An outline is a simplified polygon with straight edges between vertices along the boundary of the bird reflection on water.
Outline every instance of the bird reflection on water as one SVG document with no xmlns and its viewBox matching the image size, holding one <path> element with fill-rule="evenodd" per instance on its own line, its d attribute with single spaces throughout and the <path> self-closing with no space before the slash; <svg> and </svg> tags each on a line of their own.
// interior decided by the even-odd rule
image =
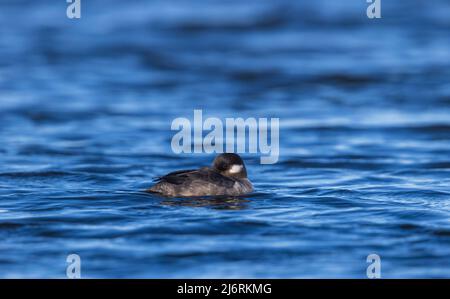
<svg viewBox="0 0 450 299">
<path fill-rule="evenodd" d="M 242 197 L 217 196 L 215 197 L 198 197 L 186 199 L 187 198 L 169 198 L 165 199 L 160 202 L 163 205 L 173 206 L 190 207 L 203 207 L 210 208 L 218 210 L 243 210 L 248 208 L 249 199 Z"/>
</svg>

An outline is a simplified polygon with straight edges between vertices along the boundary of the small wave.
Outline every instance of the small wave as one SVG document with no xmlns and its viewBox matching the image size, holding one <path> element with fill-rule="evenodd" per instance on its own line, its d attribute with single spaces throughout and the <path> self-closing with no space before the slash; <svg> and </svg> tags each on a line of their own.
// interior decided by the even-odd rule
<svg viewBox="0 0 450 299">
<path fill-rule="evenodd" d="M 0 173 L 0 177 L 17 178 L 28 178 L 57 177 L 70 176 L 77 175 L 76 173 L 63 171 L 31 171 L 29 172 L 6 172 Z"/>
</svg>

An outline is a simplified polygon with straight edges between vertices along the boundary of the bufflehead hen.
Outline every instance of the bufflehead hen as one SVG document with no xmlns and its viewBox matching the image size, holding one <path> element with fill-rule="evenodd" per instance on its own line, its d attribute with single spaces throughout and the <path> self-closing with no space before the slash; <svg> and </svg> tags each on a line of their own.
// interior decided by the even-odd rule
<svg viewBox="0 0 450 299">
<path fill-rule="evenodd" d="M 215 158 L 211 167 L 205 167 L 195 170 L 184 170 L 172 172 L 156 179 L 157 183 L 146 191 L 169 197 L 184 197 L 207 196 L 218 196 L 222 195 L 231 196 L 238 196 L 253 192 L 252 183 L 248 180 L 246 168 L 243 161 L 239 155 L 231 153 L 225 153 L 219 155 Z"/>
</svg>

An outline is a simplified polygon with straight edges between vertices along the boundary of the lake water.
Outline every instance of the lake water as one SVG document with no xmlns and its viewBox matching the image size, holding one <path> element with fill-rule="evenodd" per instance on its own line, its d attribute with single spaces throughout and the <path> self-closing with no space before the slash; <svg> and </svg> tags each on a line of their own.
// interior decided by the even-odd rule
<svg viewBox="0 0 450 299">
<path fill-rule="evenodd" d="M 365 1 L 239 1 L 82 1 L 82 19 L 68 20 L 65 1 L 15 1 L 0 2 L 0 278 L 66 278 L 67 256 L 73 253 L 81 257 L 81 277 L 108 278 L 233 278 L 237 277 L 366 278 L 367 256 L 373 253 L 380 255 L 383 278 L 450 278 L 450 12 L 449 1 L 382 1 L 382 20 L 367 19 Z M 260 165 L 258 155 L 243 155 L 256 192 L 240 199 L 166 199 L 142 192 L 156 176 L 179 169 L 210 165 L 214 154 L 175 155 L 170 148 L 172 120 L 177 117 L 193 118 L 193 109 L 202 109 L 205 116 L 226 117 L 280 117 L 280 157 L 277 164 Z"/>
</svg>

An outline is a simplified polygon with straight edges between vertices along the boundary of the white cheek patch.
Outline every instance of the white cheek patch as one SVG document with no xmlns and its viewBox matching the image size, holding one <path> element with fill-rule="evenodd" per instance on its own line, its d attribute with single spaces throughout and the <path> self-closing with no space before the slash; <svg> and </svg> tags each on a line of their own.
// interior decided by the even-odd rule
<svg viewBox="0 0 450 299">
<path fill-rule="evenodd" d="M 232 166 L 229 171 L 229 172 L 233 174 L 238 173 L 242 171 L 243 167 L 242 165 L 235 165 L 237 164 L 233 165 Z"/>
</svg>

